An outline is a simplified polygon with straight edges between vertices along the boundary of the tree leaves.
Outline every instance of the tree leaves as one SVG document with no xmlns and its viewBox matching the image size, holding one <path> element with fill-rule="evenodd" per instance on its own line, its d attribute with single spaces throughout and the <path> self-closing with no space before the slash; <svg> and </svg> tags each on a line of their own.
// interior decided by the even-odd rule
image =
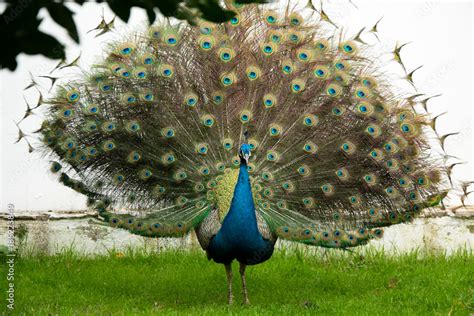
<svg viewBox="0 0 474 316">
<path fill-rule="evenodd" d="M 37 18 L 38 13 L 41 8 L 46 8 L 52 19 L 67 31 L 69 36 L 78 44 L 80 40 L 75 22 L 73 18 L 74 14 L 65 4 L 66 0 L 40 0 L 36 1 L 30 0 L 7 0 L 6 8 L 0 16 L 0 40 L 4 49 L 0 50 L 0 69 L 6 68 L 12 71 L 17 67 L 16 57 L 21 53 L 32 54 L 39 54 L 52 59 L 65 59 L 64 45 L 51 36 L 38 30 L 41 20 Z M 194 25 L 198 17 L 217 23 L 226 22 L 236 14 L 221 7 L 219 0 L 133 0 L 129 1 L 119 0 L 97 0 L 97 2 L 107 2 L 112 11 L 121 19 L 127 23 L 130 16 L 131 8 L 136 7 L 143 8 L 146 12 L 150 24 L 154 22 L 156 18 L 155 8 L 159 10 L 164 16 L 187 20 Z M 238 3 L 264 3 L 268 0 L 239 0 Z M 67 3 L 74 2 L 81 5 L 86 1 L 82 0 L 72 0 Z"/>
<path fill-rule="evenodd" d="M 213 0 L 203 1 L 195 0 L 189 2 L 188 6 L 196 8 L 202 13 L 202 18 L 216 23 L 221 23 L 227 21 L 236 15 L 233 11 L 225 10 L 220 6 L 218 0 Z"/>
<path fill-rule="evenodd" d="M 127 22 L 130 16 L 130 12 L 131 10 L 134 5 L 134 1 L 113 0 L 108 0 L 110 1 L 107 1 L 109 6 L 119 18 L 126 22 Z"/>
<path fill-rule="evenodd" d="M 63 45 L 53 37 L 38 30 L 41 20 L 37 18 L 38 13 L 41 7 L 33 5 L 27 2 L 12 1 L 12 3 L 6 7 L 5 11 L 0 16 L 0 39 L 2 43 L 2 48 L 0 58 L 0 64 L 1 68 L 7 68 L 11 70 L 15 70 L 17 66 L 16 58 L 20 53 L 33 54 L 41 54 L 49 58 L 56 59 L 64 58 L 65 54 Z"/>
<path fill-rule="evenodd" d="M 73 12 L 64 5 L 60 3 L 53 2 L 48 5 L 47 9 L 51 17 L 56 23 L 60 25 L 68 31 L 68 35 L 77 43 L 79 43 L 79 39 L 75 23 L 73 19 Z"/>
</svg>

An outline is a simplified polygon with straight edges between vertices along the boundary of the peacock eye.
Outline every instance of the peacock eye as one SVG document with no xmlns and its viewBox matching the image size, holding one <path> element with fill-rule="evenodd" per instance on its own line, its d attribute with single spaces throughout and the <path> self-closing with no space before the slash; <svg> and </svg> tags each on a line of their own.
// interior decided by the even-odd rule
<svg viewBox="0 0 474 316">
<path fill-rule="evenodd" d="M 349 45 L 344 45 L 343 47 L 344 51 L 348 52 L 352 52 L 353 50 L 353 48 Z"/>
<path fill-rule="evenodd" d="M 74 89 L 73 89 L 69 91 L 68 91 L 66 95 L 68 101 L 74 103 L 78 101 L 80 95 L 78 90 Z"/>
<path fill-rule="evenodd" d="M 410 132 L 410 126 L 407 124 L 402 124 L 402 128 L 401 126 L 403 132 Z"/>
</svg>

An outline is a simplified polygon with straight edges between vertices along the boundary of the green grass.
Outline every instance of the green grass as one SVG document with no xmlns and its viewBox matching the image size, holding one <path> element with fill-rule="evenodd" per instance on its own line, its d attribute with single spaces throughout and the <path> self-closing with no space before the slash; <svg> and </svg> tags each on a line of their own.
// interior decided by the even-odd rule
<svg viewBox="0 0 474 316">
<path fill-rule="evenodd" d="M 70 250 L 54 256 L 30 255 L 17 259 L 15 270 L 15 314 L 40 315 L 72 315 L 97 314 L 186 315 L 190 314 L 205 315 L 227 314 L 262 315 L 315 315 L 468 315 L 474 312 L 474 256 L 464 252 L 448 257 L 437 255 L 420 256 L 416 253 L 391 257 L 378 253 L 339 255 L 339 252 L 330 252 L 328 256 L 311 255 L 303 251 L 279 251 L 266 263 L 249 268 L 247 279 L 251 306 L 242 305 L 241 286 L 236 264 L 234 264 L 234 305 L 229 307 L 226 303 L 226 280 L 223 266 L 208 261 L 203 252 L 168 251 L 158 254 L 130 251 L 122 256 L 112 252 L 107 256 L 90 257 L 78 255 Z M 5 286 L 5 265 L 1 264 L 1 287 Z M 5 313 L 5 301 L 3 296 L 1 300 L 0 314 Z"/>
</svg>

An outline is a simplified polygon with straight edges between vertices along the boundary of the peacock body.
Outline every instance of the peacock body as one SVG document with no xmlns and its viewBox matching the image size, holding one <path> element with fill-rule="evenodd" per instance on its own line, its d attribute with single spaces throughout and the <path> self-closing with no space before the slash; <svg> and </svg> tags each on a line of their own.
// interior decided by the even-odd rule
<svg viewBox="0 0 474 316">
<path fill-rule="evenodd" d="M 360 38 L 344 39 L 338 35 L 323 11 L 318 14 L 310 7 L 294 10 L 271 10 L 264 6 L 244 5 L 228 2 L 228 8 L 238 12 L 229 22 L 217 25 L 201 20 L 198 25 L 162 23 L 120 42 L 111 42 L 104 59 L 74 81 L 62 85 L 48 102 L 49 110 L 40 132 L 46 149 L 54 159 L 52 170 L 63 184 L 87 196 L 90 205 L 112 226 L 127 229 L 136 234 L 153 237 L 183 235 L 194 229 L 202 247 L 214 261 L 225 264 L 231 281 L 230 263 L 236 259 L 240 262 L 246 303 L 245 266 L 262 262 L 271 257 L 277 238 L 325 247 L 346 248 L 366 244 L 371 238 L 383 236 L 381 227 L 409 221 L 423 209 L 437 205 L 445 195 L 444 167 L 429 157 L 427 135 L 431 122 L 427 114 L 419 114 L 413 108 L 414 98 L 395 93 L 387 79 L 372 68 L 372 60 Z M 112 211 L 119 206 L 139 215 Z M 229 301 L 232 296 L 229 282 Z"/>
</svg>

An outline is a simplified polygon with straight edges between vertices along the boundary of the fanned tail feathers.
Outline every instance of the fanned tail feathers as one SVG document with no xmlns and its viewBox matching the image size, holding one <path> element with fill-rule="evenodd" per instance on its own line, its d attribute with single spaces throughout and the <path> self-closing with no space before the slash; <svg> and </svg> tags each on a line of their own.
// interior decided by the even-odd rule
<svg viewBox="0 0 474 316">
<path fill-rule="evenodd" d="M 182 235 L 194 227 L 225 199 L 231 198 L 232 186 L 231 175 L 240 163 L 237 152 L 246 131 L 252 151 L 249 167 L 257 211 L 280 238 L 329 247 L 356 246 L 382 234 L 381 227 L 411 220 L 424 208 L 436 206 L 446 194 L 443 189 L 443 167 L 429 157 L 426 130 L 430 123 L 427 116 L 416 114 L 407 100 L 395 95 L 384 79 L 371 70 L 371 58 L 360 46 L 362 29 L 353 40 L 344 40 L 333 35 L 328 36 L 321 24 L 331 22 L 327 16 L 302 18 L 310 8 L 284 13 L 250 5 L 231 7 L 239 13 L 227 23 L 220 25 L 202 22 L 197 26 L 165 24 L 151 27 L 146 33 L 134 35 L 127 41 L 112 43 L 106 58 L 78 80 L 60 87 L 55 97 L 48 100 L 50 111 L 41 131 L 45 145 L 60 158 L 52 167 L 64 184 L 88 196 L 91 204 L 113 225 L 147 236 Z M 113 206 L 140 211 L 140 216 L 112 213 Z M 398 57 L 402 45 L 396 48 L 395 53 Z"/>
</svg>

